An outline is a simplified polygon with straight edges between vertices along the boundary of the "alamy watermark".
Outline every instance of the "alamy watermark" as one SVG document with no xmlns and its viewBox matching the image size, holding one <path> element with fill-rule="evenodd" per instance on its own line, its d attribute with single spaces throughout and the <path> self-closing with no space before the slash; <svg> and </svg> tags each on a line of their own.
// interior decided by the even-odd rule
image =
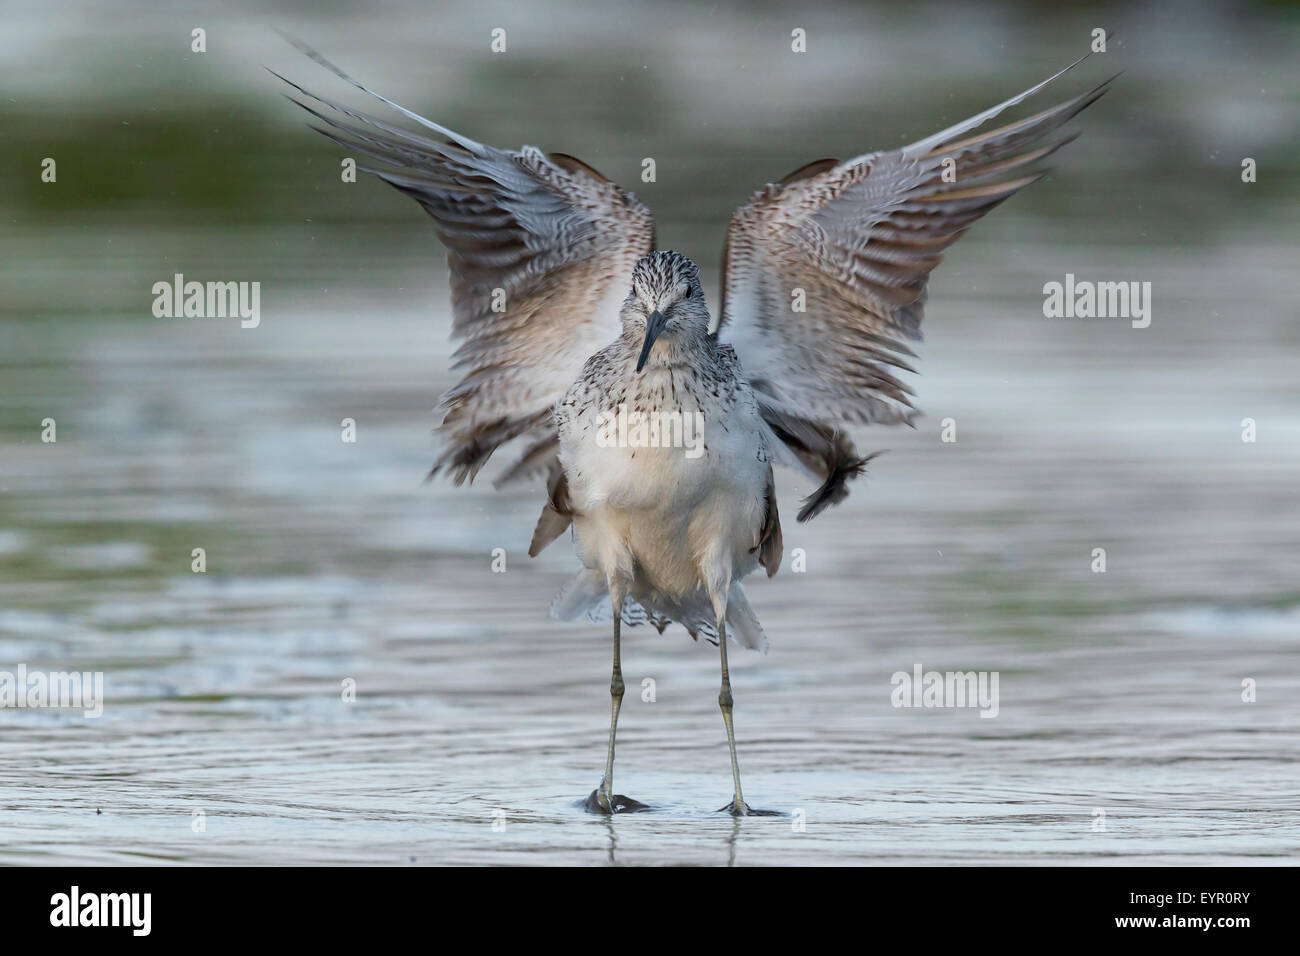
<svg viewBox="0 0 1300 956">
<path fill-rule="evenodd" d="M 687 459 L 698 459 L 704 454 L 704 416 L 702 411 L 684 412 L 680 410 L 630 411 L 626 403 L 620 403 L 614 411 L 602 411 L 597 415 L 596 442 L 600 448 L 683 448 Z"/>
<path fill-rule="evenodd" d="M 241 328 L 256 328 L 260 323 L 260 281 L 211 281 L 207 282 L 185 281 L 183 274 L 177 272 L 171 281 L 158 281 L 151 288 L 155 297 L 152 308 L 153 316 L 160 318 L 214 318 L 239 317 Z"/>
<path fill-rule="evenodd" d="M 1067 273 L 1064 282 L 1052 281 L 1043 285 L 1043 315 L 1050 318 L 1129 318 L 1134 329 L 1145 329 L 1151 325 L 1151 282 L 1076 280 L 1074 273 Z"/>
<path fill-rule="evenodd" d="M 81 708 L 85 718 L 94 719 L 103 715 L 103 672 L 57 672 L 29 671 L 25 663 L 19 663 L 16 672 L 0 670 L 0 708 Z"/>
<path fill-rule="evenodd" d="M 116 927 L 129 928 L 136 937 L 150 936 L 152 896 L 149 892 L 115 893 L 82 892 L 79 886 L 73 884 L 68 893 L 55 893 L 50 899 L 51 909 L 49 920 L 52 927 Z"/>
<path fill-rule="evenodd" d="M 995 718 L 999 712 L 999 672 L 972 671 L 962 672 L 923 671 L 922 665 L 916 662 L 912 672 L 898 671 L 891 676 L 891 704 L 896 708 L 920 707 L 925 708 L 980 708 L 980 718 Z"/>
</svg>

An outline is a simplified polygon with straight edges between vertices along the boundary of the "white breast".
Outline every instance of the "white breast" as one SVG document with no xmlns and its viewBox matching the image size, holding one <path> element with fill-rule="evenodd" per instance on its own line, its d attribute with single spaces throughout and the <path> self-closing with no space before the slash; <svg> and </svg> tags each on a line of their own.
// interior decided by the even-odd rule
<svg viewBox="0 0 1300 956">
<path fill-rule="evenodd" d="M 664 403 L 666 371 L 649 369 L 629 385 L 621 403 L 592 401 L 560 424 L 561 460 L 568 476 L 571 498 L 580 510 L 600 505 L 630 510 L 688 510 L 718 491 L 761 496 L 765 489 L 767 468 L 761 421 L 746 403 L 720 402 L 708 394 L 698 396 L 678 387 L 678 403 Z"/>
</svg>

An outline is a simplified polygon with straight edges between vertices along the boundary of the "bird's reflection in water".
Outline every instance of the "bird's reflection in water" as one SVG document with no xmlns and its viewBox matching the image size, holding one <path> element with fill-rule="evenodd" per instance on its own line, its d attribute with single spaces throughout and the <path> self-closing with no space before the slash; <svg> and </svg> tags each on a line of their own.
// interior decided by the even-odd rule
<svg viewBox="0 0 1300 956">
<path fill-rule="evenodd" d="M 737 816 L 733 816 L 730 834 L 727 840 L 728 853 L 727 866 L 734 867 L 736 862 L 736 852 L 741 826 L 742 817 Z"/>
<path fill-rule="evenodd" d="M 744 818 L 739 816 L 731 816 L 730 825 L 724 832 L 727 855 L 725 866 L 732 867 L 736 866 L 737 847 L 742 828 Z M 618 845 L 618 836 L 615 824 L 615 815 L 606 815 L 601 819 L 606 830 L 607 840 L 606 863 L 611 866 L 621 865 L 617 855 Z"/>
<path fill-rule="evenodd" d="M 617 865 L 616 853 L 617 845 L 617 836 L 615 828 L 613 824 L 613 815 L 604 817 L 604 823 L 607 833 L 607 864 L 611 866 Z"/>
</svg>

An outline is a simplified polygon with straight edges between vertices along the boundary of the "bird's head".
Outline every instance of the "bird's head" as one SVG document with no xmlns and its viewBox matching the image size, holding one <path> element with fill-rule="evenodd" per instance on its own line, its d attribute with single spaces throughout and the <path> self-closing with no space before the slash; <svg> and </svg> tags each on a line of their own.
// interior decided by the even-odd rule
<svg viewBox="0 0 1300 956">
<path fill-rule="evenodd" d="M 633 270 L 631 291 L 622 308 L 621 315 L 625 334 L 642 341 L 636 369 L 638 373 L 643 370 L 657 342 L 661 343 L 655 355 L 656 364 L 673 364 L 683 347 L 708 334 L 709 318 L 697 267 L 692 260 L 678 253 L 666 250 L 653 252 L 639 260 Z"/>
</svg>

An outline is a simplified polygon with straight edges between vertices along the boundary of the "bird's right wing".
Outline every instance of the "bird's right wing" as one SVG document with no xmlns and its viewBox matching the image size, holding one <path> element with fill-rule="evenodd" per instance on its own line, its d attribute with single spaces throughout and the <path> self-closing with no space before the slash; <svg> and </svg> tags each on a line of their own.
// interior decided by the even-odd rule
<svg viewBox="0 0 1300 956">
<path fill-rule="evenodd" d="M 784 445 L 825 482 L 798 515 L 805 521 L 848 494 L 844 484 L 864 466 L 842 429 L 849 424 L 912 422 L 911 389 L 897 377 L 897 370 L 911 372 L 909 340 L 919 339 L 928 278 L 947 248 L 988 211 L 1045 174 L 1037 163 L 1074 137 L 1054 135 L 1068 121 L 1104 94 L 1108 82 L 1021 120 L 979 134 L 971 131 L 1047 86 L 1082 60 L 1043 82 L 952 127 L 900 149 L 864 154 L 846 161 L 821 160 L 758 192 L 732 216 L 724 259 L 723 306 L 718 323 L 736 349 L 766 419 Z"/>
<path fill-rule="evenodd" d="M 383 167 L 363 168 L 413 198 L 428 212 L 446 249 L 452 289 L 453 339 L 460 342 L 451 366 L 464 377 L 442 397 L 444 448 L 430 474 L 447 471 L 457 484 L 472 478 L 499 446 L 524 435 L 530 443 L 522 458 L 498 483 L 551 467 L 557 446 L 552 409 L 579 375 L 587 358 L 618 336 L 618 309 L 630 288 L 632 267 L 654 247 L 654 222 L 648 210 L 635 197 L 573 157 L 526 146 L 516 152 L 483 145 L 413 113 L 361 85 L 313 51 L 295 42 L 301 51 L 343 79 L 447 140 L 437 141 L 328 101 L 275 74 L 302 96 L 289 98 L 325 125 L 312 127 L 344 147 L 380 160 Z"/>
</svg>

